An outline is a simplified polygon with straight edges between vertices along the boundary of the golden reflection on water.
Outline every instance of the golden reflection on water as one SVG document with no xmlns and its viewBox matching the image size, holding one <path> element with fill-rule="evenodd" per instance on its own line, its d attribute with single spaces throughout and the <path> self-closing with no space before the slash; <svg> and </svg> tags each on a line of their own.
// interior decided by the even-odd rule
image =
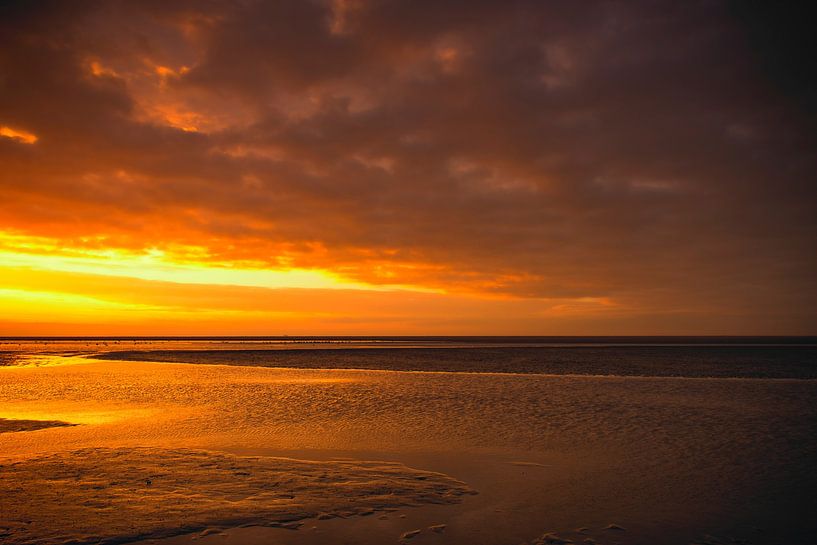
<svg viewBox="0 0 817 545">
<path fill-rule="evenodd" d="M 157 413 L 159 409 L 114 407 L 101 404 L 93 404 L 90 408 L 85 404 L 66 402 L 62 402 L 46 404 L 34 402 L 10 404 L 3 403 L 0 407 L 0 418 L 11 420 L 41 420 L 45 421 L 56 420 L 74 424 L 103 424 L 151 416 Z"/>
<path fill-rule="evenodd" d="M 324 392 L 364 381 L 363 374 L 351 372 L 337 374 L 317 371 L 299 371 L 215 365 L 201 366 L 165 363 L 100 361 L 84 357 L 39 354 L 27 356 L 15 366 L 0 367 L 0 418 L 10 420 L 60 421 L 80 426 L 52 429 L 42 432 L 0 434 L 0 456 L 15 457 L 48 450 L 128 444 L 164 446 L 169 444 L 214 447 L 226 444 L 243 444 L 249 436 L 270 446 L 292 446 L 300 435 L 297 414 L 312 415 L 309 392 L 314 388 Z M 287 423 L 272 416 L 282 412 L 287 415 Z"/>
<path fill-rule="evenodd" d="M 19 356 L 15 363 L 15 367 L 49 367 L 69 365 L 79 365 L 88 363 L 88 360 L 81 356 L 67 356 L 47 354 L 27 354 Z"/>
</svg>

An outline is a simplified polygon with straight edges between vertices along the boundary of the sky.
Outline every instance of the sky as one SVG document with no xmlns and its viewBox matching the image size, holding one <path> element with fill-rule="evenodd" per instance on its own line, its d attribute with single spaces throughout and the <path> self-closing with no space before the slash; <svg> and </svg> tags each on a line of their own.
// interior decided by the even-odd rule
<svg viewBox="0 0 817 545">
<path fill-rule="evenodd" d="M 804 11 L 760 2 L 586 1 L 247 0 L 0 2 L 0 335 L 791 335 L 817 333 L 817 89 L 813 60 L 806 54 L 814 39 Z"/>
</svg>

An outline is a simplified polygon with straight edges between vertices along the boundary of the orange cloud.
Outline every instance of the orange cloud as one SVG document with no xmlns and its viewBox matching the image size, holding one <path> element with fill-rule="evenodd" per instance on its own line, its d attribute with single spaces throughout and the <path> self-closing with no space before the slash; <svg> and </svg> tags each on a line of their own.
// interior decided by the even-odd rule
<svg viewBox="0 0 817 545">
<path fill-rule="evenodd" d="M 32 144 L 37 143 L 38 137 L 32 133 L 24 130 L 16 129 L 6 126 L 0 125 L 0 136 L 18 141 L 27 144 Z"/>
</svg>

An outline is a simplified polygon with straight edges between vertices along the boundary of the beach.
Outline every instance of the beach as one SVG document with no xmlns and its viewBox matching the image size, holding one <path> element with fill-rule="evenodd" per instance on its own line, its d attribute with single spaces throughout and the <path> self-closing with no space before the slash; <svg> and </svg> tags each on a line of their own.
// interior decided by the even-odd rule
<svg viewBox="0 0 817 545">
<path fill-rule="evenodd" d="M 236 362 L 237 354 L 207 356 L 203 364 L 93 358 L 111 347 L 43 350 L 0 368 L 0 533 L 9 544 L 157 542 L 318 544 L 323 543 L 434 543 L 514 545 L 567 541 L 605 544 L 812 543 L 817 527 L 808 506 L 817 489 L 813 468 L 817 455 L 817 382 L 808 378 L 706 377 L 344 369 L 342 359 L 362 356 L 349 350 L 326 351 L 324 369 L 247 366 Z"/>
</svg>

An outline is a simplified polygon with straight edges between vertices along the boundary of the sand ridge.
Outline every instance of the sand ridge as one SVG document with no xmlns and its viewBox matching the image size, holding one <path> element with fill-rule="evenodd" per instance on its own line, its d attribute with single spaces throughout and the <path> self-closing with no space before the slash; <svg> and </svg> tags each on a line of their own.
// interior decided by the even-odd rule
<svg viewBox="0 0 817 545">
<path fill-rule="evenodd" d="M 77 424 L 56 420 L 44 420 L 22 419 L 9 419 L 0 417 L 0 433 L 32 431 L 54 427 L 73 426 Z"/>
</svg>

